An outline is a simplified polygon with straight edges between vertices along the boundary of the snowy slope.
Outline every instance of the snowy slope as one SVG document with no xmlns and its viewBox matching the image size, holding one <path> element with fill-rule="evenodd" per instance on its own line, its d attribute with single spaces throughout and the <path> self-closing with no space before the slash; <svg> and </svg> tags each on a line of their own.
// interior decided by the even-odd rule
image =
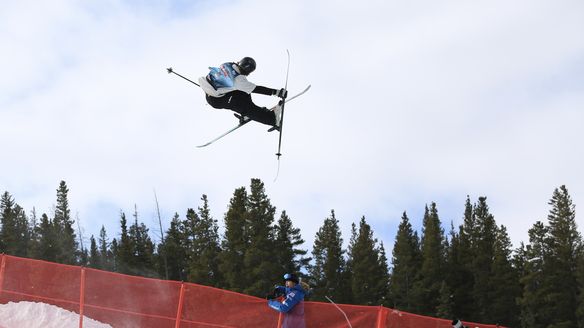
<svg viewBox="0 0 584 328">
<path fill-rule="evenodd" d="M 56 306 L 43 303 L 27 302 L 22 301 L 17 303 L 11 302 L 0 305 L 0 328 L 21 328 L 25 327 L 30 328 L 79 328 L 79 314 L 60 308 Z M 111 326 L 86 317 L 83 318 L 83 327 L 92 328 L 111 328 Z"/>
</svg>

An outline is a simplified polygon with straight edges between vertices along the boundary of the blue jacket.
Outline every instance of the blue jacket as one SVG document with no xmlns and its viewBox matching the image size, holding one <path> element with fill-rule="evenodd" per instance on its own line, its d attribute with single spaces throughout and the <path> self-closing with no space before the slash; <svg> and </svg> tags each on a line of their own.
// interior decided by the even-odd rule
<svg viewBox="0 0 584 328">
<path fill-rule="evenodd" d="M 281 286 L 277 286 L 277 291 L 284 294 L 285 299 L 281 302 L 274 300 L 269 300 L 268 305 L 272 308 L 280 312 L 284 313 L 282 328 L 305 328 L 304 313 L 304 297 L 306 293 L 299 283 L 292 288 Z"/>
</svg>

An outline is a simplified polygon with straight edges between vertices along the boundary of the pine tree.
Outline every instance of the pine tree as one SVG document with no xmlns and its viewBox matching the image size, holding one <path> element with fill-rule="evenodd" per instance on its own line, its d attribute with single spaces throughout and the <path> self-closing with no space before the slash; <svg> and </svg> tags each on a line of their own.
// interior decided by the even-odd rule
<svg viewBox="0 0 584 328">
<path fill-rule="evenodd" d="M 262 296 L 268 291 L 273 288 L 273 279 L 278 277 L 278 266 L 276 261 L 279 250 L 275 249 L 275 236 L 274 225 L 275 207 L 271 205 L 270 201 L 265 192 L 264 184 L 258 179 L 251 179 L 250 194 L 248 198 L 248 207 L 247 226 L 249 229 L 249 246 L 246 250 L 244 257 L 245 272 L 249 280 L 244 292 L 251 295 Z"/>
<path fill-rule="evenodd" d="M 476 315 L 477 309 L 473 295 L 474 281 L 474 277 L 472 269 L 472 265 L 476 251 L 476 241 L 479 236 L 476 226 L 476 219 L 473 213 L 473 208 L 469 197 L 467 195 L 463 219 L 463 225 L 460 226 L 457 233 L 452 226 L 450 236 L 451 236 L 450 247 L 447 252 L 446 274 L 448 286 L 452 292 L 453 304 L 453 313 L 454 317 L 465 318 L 470 318 Z"/>
<path fill-rule="evenodd" d="M 39 223 L 37 218 L 36 209 L 33 207 L 29 221 L 28 227 L 28 231 L 30 238 L 29 244 L 27 250 L 27 257 L 36 258 L 37 251 L 39 246 L 38 225 Z"/>
<path fill-rule="evenodd" d="M 103 224 L 100 230 L 99 241 L 98 239 L 99 245 L 99 256 L 102 269 L 109 271 L 114 271 L 114 261 L 113 254 L 108 245 L 109 243 L 106 231 Z"/>
<path fill-rule="evenodd" d="M 335 216 L 334 210 L 331 210 L 331 216 L 325 219 L 323 224 L 320 228 L 316 235 L 312 252 L 314 264 L 309 269 L 310 275 L 313 280 L 310 286 L 315 286 L 314 291 L 314 299 L 320 301 L 326 301 L 325 295 L 331 297 L 335 302 L 346 303 L 351 300 L 350 289 L 350 284 L 346 279 L 346 263 L 344 257 L 345 250 L 343 250 L 342 245 L 343 241 L 338 223 L 339 223 Z"/>
<path fill-rule="evenodd" d="M 112 241 L 111 245 L 112 263 L 112 271 L 115 272 L 122 272 L 123 267 L 121 269 L 122 264 L 120 260 L 120 247 L 116 238 L 115 237 Z"/>
<path fill-rule="evenodd" d="M 30 234 L 29 222 L 24 210 L 17 204 L 15 202 L 12 196 L 6 191 L 0 198 L 0 221 L 2 228 L 0 231 L 0 251 L 10 255 L 24 257 L 28 255 L 29 251 L 29 246 L 31 237 Z"/>
<path fill-rule="evenodd" d="M 390 306 L 389 293 L 390 274 L 388 267 L 388 260 L 383 242 L 380 242 L 380 245 L 378 249 L 379 256 L 378 261 L 381 272 L 379 283 L 379 291 L 380 289 L 379 297 L 376 303 L 386 306 Z"/>
<path fill-rule="evenodd" d="M 550 286 L 550 293 L 546 295 L 549 302 L 550 309 L 554 314 L 551 323 L 556 327 L 574 327 L 577 323 L 576 313 L 578 301 L 578 294 L 577 267 L 579 252 L 582 246 L 581 236 L 577 229 L 575 218 L 575 208 L 565 185 L 555 190 L 549 204 L 552 207 L 548 216 L 549 226 L 547 238 L 549 250 L 549 256 L 545 264 L 548 268 L 547 275 Z"/>
<path fill-rule="evenodd" d="M 243 257 L 248 247 L 248 233 L 247 218 L 248 214 L 247 209 L 247 192 L 243 186 L 235 190 L 227 211 L 224 217 L 225 232 L 222 241 L 222 252 L 220 255 L 220 270 L 224 277 L 224 286 L 229 289 L 241 293 L 246 286 Z"/>
<path fill-rule="evenodd" d="M 125 213 L 121 212 L 121 220 L 120 218 L 121 230 L 120 240 L 118 243 L 114 238 L 115 245 L 114 252 L 116 260 L 116 271 L 121 273 L 128 274 L 132 273 L 131 269 L 133 265 L 133 246 L 128 231 L 126 218 Z"/>
<path fill-rule="evenodd" d="M 581 249 L 578 260 L 577 272 L 577 276 L 579 288 L 579 292 L 578 307 L 576 311 L 576 314 L 578 322 L 578 328 L 584 328 L 584 255 Z"/>
<path fill-rule="evenodd" d="M 136 207 L 133 216 L 134 216 L 134 222 L 130 227 L 128 234 L 130 238 L 132 254 L 131 261 L 131 271 L 136 274 L 148 277 L 157 277 L 155 267 L 154 248 L 154 244 L 148 234 L 149 230 L 144 223 L 140 223 L 138 219 L 138 213 Z"/>
<path fill-rule="evenodd" d="M 12 255 L 14 255 L 16 251 L 17 244 L 16 240 L 17 238 L 16 227 L 17 214 L 15 210 L 15 204 L 13 197 L 6 191 L 2 196 L 0 200 L 0 222 L 2 226 L 2 230 L 0 232 L 0 252 Z"/>
<path fill-rule="evenodd" d="M 98 269 L 103 269 L 101 258 L 99 252 L 97 245 L 97 243 L 93 235 L 91 235 L 90 240 L 89 260 L 88 267 Z"/>
<path fill-rule="evenodd" d="M 170 223 L 170 226 L 166 233 L 166 237 L 163 244 L 159 245 L 159 251 L 161 254 L 160 258 L 166 255 L 168 270 L 168 279 L 181 281 L 186 280 L 187 254 L 187 247 L 185 243 L 186 237 L 183 232 L 183 224 L 179 219 L 178 213 L 176 213 Z M 161 264 L 160 268 L 164 268 Z"/>
<path fill-rule="evenodd" d="M 393 308 L 411 312 L 417 312 L 419 307 L 414 301 L 412 293 L 412 288 L 416 282 L 417 273 L 421 263 L 421 258 L 418 235 L 413 230 L 406 212 L 404 212 L 398 229 L 392 254 L 392 264 L 393 268 L 390 283 L 390 295 L 393 302 Z"/>
<path fill-rule="evenodd" d="M 353 297 L 353 301 L 357 304 L 368 305 L 378 305 L 383 296 L 387 294 L 387 282 L 383 280 L 387 278 L 386 270 L 380 262 L 380 255 L 377 246 L 377 239 L 373 239 L 373 231 L 363 216 L 360 221 L 358 231 L 355 224 L 352 225 L 352 235 L 349 247 L 349 254 L 348 267 L 351 274 L 351 288 Z"/>
<path fill-rule="evenodd" d="M 546 328 L 554 315 L 546 300 L 550 286 L 546 284 L 545 278 L 547 269 L 545 263 L 549 251 L 546 242 L 548 228 L 541 222 L 537 221 L 534 225 L 528 232 L 529 236 L 529 243 L 526 247 L 525 254 L 525 262 L 524 272 L 520 282 L 523 287 L 523 292 L 519 304 L 521 308 L 521 326 L 525 328 Z"/>
<path fill-rule="evenodd" d="M 279 252 L 276 254 L 279 273 L 281 277 L 286 273 L 295 273 L 302 276 L 301 270 L 307 267 L 311 259 L 306 257 L 307 251 L 299 248 L 304 242 L 301 236 L 300 229 L 293 227 L 292 221 L 287 215 L 286 211 L 282 211 L 280 218 L 277 223 L 276 228 L 276 234 L 275 247 Z"/>
<path fill-rule="evenodd" d="M 413 288 L 413 294 L 416 301 L 420 308 L 420 314 L 431 316 L 436 316 L 437 310 L 440 300 L 440 292 L 444 278 L 445 254 L 444 244 L 445 238 L 435 203 L 431 203 L 430 210 L 426 205 L 423 223 L 421 245 L 421 266 L 419 271 L 417 281 Z"/>
<path fill-rule="evenodd" d="M 515 327 L 519 325 L 519 309 L 516 303 L 516 299 L 519 298 L 521 292 L 517 272 L 512 263 L 512 258 L 511 241 L 507 233 L 505 226 L 500 226 L 497 232 L 494 248 L 494 257 L 491 270 L 491 276 L 489 282 L 489 297 L 494 302 L 489 306 L 488 320 L 511 327 Z"/>
<path fill-rule="evenodd" d="M 497 227 L 493 215 L 489 212 L 489 208 L 486 202 L 486 197 L 479 197 L 479 202 L 473 207 L 473 217 L 475 218 L 476 228 L 479 234 L 473 242 L 474 247 L 472 248 L 474 252 L 471 267 L 474 278 L 473 296 L 478 307 L 474 315 L 470 320 L 483 321 L 489 321 L 491 314 L 491 305 L 496 301 L 492 298 L 490 281 L 493 268 L 494 251 L 494 247 L 497 235 Z"/>
<path fill-rule="evenodd" d="M 74 222 L 71 217 L 68 200 L 68 193 L 69 191 L 65 182 L 61 181 L 57 191 L 57 203 L 53 220 L 54 230 L 56 234 L 58 243 L 56 248 L 57 252 L 57 262 L 67 264 L 77 264 L 77 249 L 78 245 L 73 227 Z"/>
<path fill-rule="evenodd" d="M 443 280 L 440 287 L 438 305 L 436 308 L 436 317 L 441 318 L 452 318 L 456 317 L 454 314 L 454 304 L 453 295 L 451 290 L 447 282 Z"/>
<path fill-rule="evenodd" d="M 222 281 L 220 272 L 218 259 L 220 254 L 220 250 L 218 229 L 217 221 L 212 218 L 208 204 L 208 200 L 206 195 L 202 195 L 201 199 L 203 203 L 202 207 L 198 207 L 198 215 L 195 215 L 193 210 L 189 209 L 187 216 L 193 218 L 191 221 L 191 244 L 192 242 L 191 252 L 189 257 L 190 261 L 188 279 L 193 282 L 200 284 L 212 286 L 219 286 Z"/>
<path fill-rule="evenodd" d="M 56 262 L 57 258 L 58 242 L 57 236 L 55 232 L 54 226 L 52 222 L 46 214 L 42 214 L 40 223 L 37 229 L 38 242 L 37 247 L 34 251 L 35 258 L 42 260 L 53 262 Z"/>
</svg>

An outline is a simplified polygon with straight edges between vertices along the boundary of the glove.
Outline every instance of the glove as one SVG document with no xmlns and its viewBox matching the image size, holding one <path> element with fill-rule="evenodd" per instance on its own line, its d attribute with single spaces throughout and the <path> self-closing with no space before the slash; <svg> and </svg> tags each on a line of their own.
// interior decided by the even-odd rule
<svg viewBox="0 0 584 328">
<path fill-rule="evenodd" d="M 282 89 L 276 91 L 275 96 L 279 97 L 283 99 L 286 99 L 288 93 L 286 89 L 282 88 Z"/>
<path fill-rule="evenodd" d="M 277 297 L 273 291 L 272 293 L 270 293 L 266 295 L 266 299 L 269 300 L 276 299 Z"/>
<path fill-rule="evenodd" d="M 280 296 L 281 296 L 285 295 L 280 291 L 279 292 L 278 286 L 275 286 L 273 291 L 270 293 L 266 295 L 266 299 L 270 300 L 271 299 L 276 299 Z"/>
</svg>

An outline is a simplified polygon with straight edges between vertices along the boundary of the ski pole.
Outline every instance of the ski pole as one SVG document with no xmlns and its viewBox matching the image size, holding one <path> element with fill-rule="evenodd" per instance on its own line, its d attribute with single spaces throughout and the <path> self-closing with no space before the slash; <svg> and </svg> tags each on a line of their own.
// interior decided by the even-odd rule
<svg viewBox="0 0 584 328">
<path fill-rule="evenodd" d="M 352 328 L 352 326 L 345 312 L 336 304 L 327 296 L 325 294 L 325 298 L 337 308 L 344 316 L 347 322 L 349 327 Z"/>
<path fill-rule="evenodd" d="M 180 74 L 175 72 L 172 68 L 172 67 L 168 68 L 167 67 L 167 71 L 169 74 L 172 73 L 192 83 L 198 86 L 199 88 L 200 86 L 200 85 L 193 81 L 187 78 Z"/>
</svg>

